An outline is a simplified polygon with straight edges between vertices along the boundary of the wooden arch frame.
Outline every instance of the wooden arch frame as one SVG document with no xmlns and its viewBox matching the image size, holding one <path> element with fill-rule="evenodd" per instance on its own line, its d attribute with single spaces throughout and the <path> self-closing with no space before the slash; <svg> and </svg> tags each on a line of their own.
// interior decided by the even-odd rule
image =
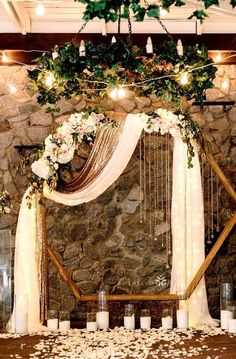
<svg viewBox="0 0 236 359">
<path fill-rule="evenodd" d="M 236 223 L 236 210 L 229 219 L 223 229 L 216 242 L 186 289 L 186 299 L 190 298 L 190 297 L 200 281 L 209 266 Z M 52 262 L 78 301 L 84 302 L 93 301 L 97 301 L 98 299 L 97 295 L 82 295 L 82 294 L 78 286 L 72 279 L 69 272 L 52 249 L 47 243 L 46 234 L 46 212 L 45 208 L 41 206 L 42 214 L 45 225 L 45 230 L 43 235 L 48 257 Z M 113 294 L 106 297 L 110 301 L 126 301 L 131 300 L 136 301 L 140 300 L 144 301 L 163 300 L 173 300 L 178 301 L 178 294 Z M 231 183 L 227 178 L 216 162 L 213 156 L 209 153 L 204 151 L 208 162 L 228 193 L 236 204 L 236 193 Z M 41 312 L 42 318 L 45 318 L 44 311 Z"/>
</svg>

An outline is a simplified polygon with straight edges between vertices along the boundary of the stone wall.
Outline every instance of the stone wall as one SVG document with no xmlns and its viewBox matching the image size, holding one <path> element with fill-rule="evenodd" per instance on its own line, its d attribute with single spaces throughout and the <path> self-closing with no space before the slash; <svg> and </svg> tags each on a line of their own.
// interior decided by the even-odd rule
<svg viewBox="0 0 236 359">
<path fill-rule="evenodd" d="M 71 272 L 72 277 L 78 284 L 83 294 L 96 293 L 102 281 L 111 293 L 153 293 L 168 292 L 170 281 L 170 269 L 166 267 L 166 251 L 162 235 L 170 230 L 165 220 L 165 214 L 159 202 L 157 206 L 150 205 L 147 210 L 150 216 L 158 216 L 158 224 L 162 230 L 156 238 L 151 238 L 145 225 L 140 222 L 140 185 L 139 176 L 140 154 L 137 148 L 127 168 L 117 181 L 103 194 L 92 202 L 74 207 L 67 207 L 47 201 L 47 219 L 48 239 L 53 248 Z M 11 214 L 0 216 L 0 229 L 12 229 L 12 245 L 14 249 L 14 238 L 20 202 L 27 185 L 29 172 L 25 170 L 20 175 L 16 175 L 17 168 L 20 164 L 21 156 L 14 146 L 21 145 L 42 144 L 46 136 L 56 124 L 67 118 L 71 112 L 83 110 L 87 104 L 82 100 L 60 103 L 61 113 L 56 115 L 48 114 L 37 104 L 36 95 L 27 78 L 27 68 L 13 66 L 7 67 L 1 66 L 0 74 L 0 190 L 5 189 L 9 191 L 13 199 L 13 209 Z M 236 106 L 224 112 L 221 106 L 214 106 L 202 109 L 196 107 L 192 107 L 192 115 L 199 123 L 209 143 L 211 150 L 221 167 L 234 184 L 236 180 Z M 207 284 L 210 306 L 214 315 L 219 313 L 219 282 L 227 280 L 236 280 L 236 233 L 234 230 L 207 271 Z M 55 307 L 66 306 L 71 310 L 74 317 L 83 316 L 83 306 L 78 304 L 54 267 L 50 264 L 50 306 Z M 216 88 L 208 91 L 207 97 L 210 101 L 236 99 L 236 65 L 219 66 L 218 76 L 215 81 Z M 134 112 L 144 111 L 159 106 L 155 95 L 148 98 L 136 98 L 131 97 L 121 102 L 117 109 L 121 111 Z M 233 212 L 235 205 L 220 185 L 219 214 L 221 228 Z M 220 87 L 226 75 L 230 80 L 230 89 L 224 90 Z M 14 84 L 18 90 L 14 95 L 9 93 L 8 83 Z M 147 151 L 151 148 L 148 140 L 143 138 L 142 142 Z M 79 154 L 76 165 L 83 165 L 84 157 Z M 110 109 L 114 107 L 112 103 L 108 102 L 103 105 Z M 161 283 L 157 280 L 161 275 L 167 280 Z M 158 151 L 166 150 L 163 146 Z"/>
</svg>

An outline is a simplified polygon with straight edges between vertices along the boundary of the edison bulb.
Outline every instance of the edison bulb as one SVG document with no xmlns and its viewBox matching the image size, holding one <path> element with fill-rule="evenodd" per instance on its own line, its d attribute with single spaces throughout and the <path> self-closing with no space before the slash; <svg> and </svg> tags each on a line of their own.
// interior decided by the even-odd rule
<svg viewBox="0 0 236 359">
<path fill-rule="evenodd" d="M 45 80 L 45 84 L 47 87 L 51 87 L 53 84 L 55 80 L 54 75 L 51 73 L 50 73 L 46 76 Z"/>
<path fill-rule="evenodd" d="M 9 60 L 6 54 L 5 53 L 4 51 L 2 54 L 2 62 L 6 63 L 10 61 Z"/>
<path fill-rule="evenodd" d="M 122 87 L 118 89 L 117 92 L 117 96 L 120 98 L 124 98 L 126 96 L 126 92 L 124 88 Z"/>
<path fill-rule="evenodd" d="M 113 99 L 116 99 L 117 97 L 117 89 L 115 88 L 111 90 L 109 94 L 109 97 Z"/>
<path fill-rule="evenodd" d="M 223 80 L 222 85 L 221 84 L 222 89 L 228 89 L 229 87 L 229 81 L 227 78 Z"/>
<path fill-rule="evenodd" d="M 181 85 L 187 85 L 189 81 L 188 77 L 188 73 L 186 72 L 181 75 L 180 80 Z"/>
<path fill-rule="evenodd" d="M 40 2 L 39 2 L 36 8 L 36 10 L 35 10 L 37 15 L 39 16 L 43 16 L 45 12 L 45 9 L 42 3 Z"/>
<path fill-rule="evenodd" d="M 168 12 L 165 8 L 161 7 L 160 8 L 160 16 L 163 17 L 167 15 L 168 13 Z"/>
<path fill-rule="evenodd" d="M 218 62 L 222 61 L 222 57 L 220 53 L 218 53 L 215 58 L 216 61 Z"/>
<path fill-rule="evenodd" d="M 10 84 L 9 85 L 9 89 L 12 94 L 16 93 L 17 91 L 17 89 L 14 85 Z"/>
</svg>

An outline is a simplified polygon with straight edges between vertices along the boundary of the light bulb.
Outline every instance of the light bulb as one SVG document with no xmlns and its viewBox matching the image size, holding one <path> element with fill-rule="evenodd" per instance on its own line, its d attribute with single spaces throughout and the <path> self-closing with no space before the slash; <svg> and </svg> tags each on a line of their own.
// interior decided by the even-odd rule
<svg viewBox="0 0 236 359">
<path fill-rule="evenodd" d="M 17 89 L 14 85 L 10 84 L 9 85 L 9 89 L 12 94 L 16 93 L 17 91 Z"/>
<path fill-rule="evenodd" d="M 222 61 L 222 57 L 220 53 L 220 52 L 216 55 L 215 59 L 217 62 L 221 62 Z"/>
<path fill-rule="evenodd" d="M 37 15 L 39 16 L 43 16 L 45 12 L 45 9 L 43 4 L 41 3 L 43 2 L 39 2 L 35 10 Z"/>
<path fill-rule="evenodd" d="M 48 74 L 45 79 L 45 84 L 47 87 L 51 87 L 53 84 L 55 80 L 53 73 L 48 73 Z"/>
<path fill-rule="evenodd" d="M 181 85 L 187 85 L 189 81 L 188 77 L 188 73 L 186 72 L 185 72 L 181 74 L 180 81 Z"/>
<path fill-rule="evenodd" d="M 184 49 L 183 48 L 182 41 L 179 39 L 178 38 L 177 45 L 177 52 L 179 56 L 183 56 Z"/>
<path fill-rule="evenodd" d="M 113 36 L 111 42 L 112 44 L 116 43 L 116 38 L 117 37 Z"/>
<path fill-rule="evenodd" d="M 116 99 L 117 97 L 117 90 L 118 92 L 117 88 L 115 88 L 111 90 L 109 94 L 109 97 L 113 99 Z"/>
<path fill-rule="evenodd" d="M 2 62 L 7 63 L 9 62 L 9 59 L 5 53 L 4 51 L 2 54 Z"/>
<path fill-rule="evenodd" d="M 160 16 L 163 17 L 167 15 L 168 13 L 168 11 L 164 8 L 161 6 L 160 7 Z"/>
<path fill-rule="evenodd" d="M 223 80 L 222 85 L 221 84 L 222 89 L 228 89 L 229 87 L 229 81 L 227 78 Z"/>
<path fill-rule="evenodd" d="M 117 96 L 120 98 L 124 98 L 126 96 L 126 92 L 124 88 L 122 87 L 120 87 L 117 91 Z"/>
</svg>

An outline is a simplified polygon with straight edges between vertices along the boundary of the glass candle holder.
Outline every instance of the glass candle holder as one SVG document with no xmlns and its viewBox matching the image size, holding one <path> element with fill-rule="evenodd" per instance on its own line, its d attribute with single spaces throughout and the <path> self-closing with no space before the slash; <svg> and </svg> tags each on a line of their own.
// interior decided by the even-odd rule
<svg viewBox="0 0 236 359">
<path fill-rule="evenodd" d="M 162 327 L 165 329 L 172 329 L 173 327 L 173 309 L 171 308 L 164 308 L 162 311 L 162 319 L 161 317 Z"/>
<path fill-rule="evenodd" d="M 228 316 L 228 332 L 231 333 L 235 334 L 236 332 L 236 305 L 231 305 L 233 306 L 228 306 L 227 309 L 229 313 Z"/>
<path fill-rule="evenodd" d="M 88 312 L 87 315 L 86 329 L 89 331 L 96 331 L 97 329 L 96 312 L 94 311 L 92 312 Z"/>
<path fill-rule="evenodd" d="M 98 311 L 96 314 L 96 320 L 98 329 L 108 329 L 109 327 L 109 316 L 108 307 L 107 303 L 106 294 L 105 290 L 100 290 L 98 296 Z"/>
<path fill-rule="evenodd" d="M 51 330 L 57 330 L 58 328 L 58 314 L 57 310 L 48 310 L 47 313 L 47 327 Z"/>
<path fill-rule="evenodd" d="M 151 327 L 151 319 L 150 310 L 148 309 L 141 309 L 140 314 L 140 328 L 144 330 L 149 330 Z"/>
<path fill-rule="evenodd" d="M 131 330 L 135 329 L 135 320 L 134 305 L 132 304 L 128 304 L 126 305 L 125 306 L 124 323 L 124 328 Z"/>
<path fill-rule="evenodd" d="M 59 312 L 59 329 L 62 330 L 69 330 L 70 328 L 70 312 L 65 310 Z"/>
<path fill-rule="evenodd" d="M 232 283 L 223 283 L 221 284 L 220 293 L 220 312 L 221 328 L 225 330 L 228 330 L 228 325 L 230 314 L 228 310 L 228 307 L 232 304 L 233 298 L 233 287 Z"/>
<path fill-rule="evenodd" d="M 15 332 L 19 334 L 27 334 L 28 332 L 28 295 L 24 293 L 18 293 L 20 294 L 15 294 Z"/>
</svg>

